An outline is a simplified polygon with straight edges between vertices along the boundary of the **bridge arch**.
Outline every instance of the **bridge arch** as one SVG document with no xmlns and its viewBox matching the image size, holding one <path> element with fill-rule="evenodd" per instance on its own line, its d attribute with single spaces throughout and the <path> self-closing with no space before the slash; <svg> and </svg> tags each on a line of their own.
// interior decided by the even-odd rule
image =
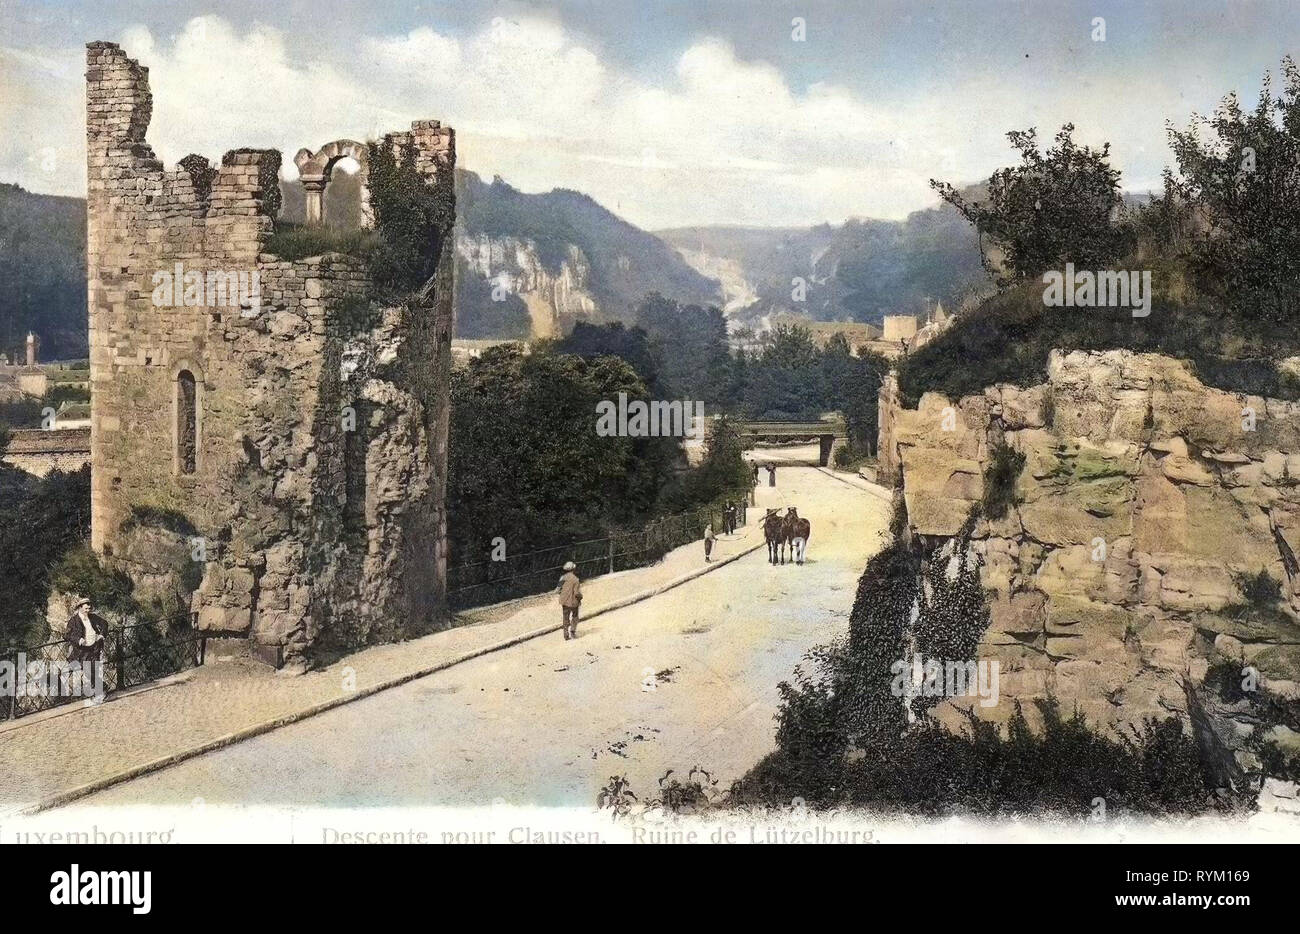
<svg viewBox="0 0 1300 934">
<path fill-rule="evenodd" d="M 847 428 L 842 419 L 828 419 L 814 422 L 772 421 L 745 421 L 740 424 L 739 433 L 743 440 L 765 440 L 780 442 L 815 437 L 819 440 L 819 462 L 821 466 L 827 466 L 836 441 L 847 439 Z"/>
</svg>

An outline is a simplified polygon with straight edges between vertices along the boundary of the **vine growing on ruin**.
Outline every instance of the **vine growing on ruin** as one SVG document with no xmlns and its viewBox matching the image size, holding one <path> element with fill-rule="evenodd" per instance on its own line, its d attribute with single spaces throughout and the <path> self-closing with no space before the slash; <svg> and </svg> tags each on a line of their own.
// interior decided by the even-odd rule
<svg viewBox="0 0 1300 934">
<path fill-rule="evenodd" d="M 368 256 L 372 274 L 379 286 L 397 291 L 408 291 L 421 288 L 435 275 L 446 237 L 450 235 L 455 219 L 455 196 L 452 184 L 437 184 L 428 180 L 417 168 L 415 147 L 409 143 L 397 148 L 390 137 L 382 142 L 369 142 L 368 182 L 376 230 L 383 243 Z"/>
</svg>

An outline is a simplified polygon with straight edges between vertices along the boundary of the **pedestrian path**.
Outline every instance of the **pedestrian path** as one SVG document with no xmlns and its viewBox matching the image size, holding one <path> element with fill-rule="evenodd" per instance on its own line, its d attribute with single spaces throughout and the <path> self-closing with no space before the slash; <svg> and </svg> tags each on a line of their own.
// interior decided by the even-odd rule
<svg viewBox="0 0 1300 934">
<path fill-rule="evenodd" d="M 547 594 L 456 614 L 456 627 L 402 643 L 372 647 L 352 654 L 324 669 L 297 675 L 278 673 L 249 659 L 234 659 L 207 665 L 94 707 L 71 705 L 52 716 L 0 725 L 0 814 L 56 806 L 107 786 L 252 736 L 464 661 L 559 629 L 561 617 L 554 595 Z M 764 506 L 780 502 L 769 489 L 761 488 L 748 525 L 716 540 L 712 562 L 705 564 L 702 541 L 677 548 L 656 564 L 584 581 L 583 619 L 642 600 L 737 559 L 763 545 L 760 517 Z"/>
</svg>

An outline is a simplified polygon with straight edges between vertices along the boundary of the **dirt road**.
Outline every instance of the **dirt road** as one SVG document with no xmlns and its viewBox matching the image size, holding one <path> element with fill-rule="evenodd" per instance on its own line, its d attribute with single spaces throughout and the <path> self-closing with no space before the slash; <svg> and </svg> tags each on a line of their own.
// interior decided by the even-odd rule
<svg viewBox="0 0 1300 934">
<path fill-rule="evenodd" d="M 887 504 L 866 491 L 812 467 L 783 466 L 775 489 L 759 486 L 758 507 L 794 505 L 813 523 L 807 564 L 771 567 L 763 549 L 674 590 L 580 625 L 578 640 L 566 643 L 558 634 L 522 644 L 89 797 L 79 807 L 136 804 L 185 804 L 198 796 L 213 804 L 250 803 L 330 806 L 487 804 L 498 798 L 519 805 L 589 805 L 610 775 L 627 774 L 637 792 L 651 791 L 664 770 L 702 766 L 728 784 L 773 747 L 778 682 L 788 677 L 807 649 L 845 631 L 857 581 L 868 556 L 878 548 L 887 522 Z"/>
</svg>

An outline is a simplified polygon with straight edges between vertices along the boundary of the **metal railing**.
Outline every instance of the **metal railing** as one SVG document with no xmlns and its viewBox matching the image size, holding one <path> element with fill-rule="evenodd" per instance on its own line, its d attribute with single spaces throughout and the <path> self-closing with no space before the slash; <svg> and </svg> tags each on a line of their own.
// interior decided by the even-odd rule
<svg viewBox="0 0 1300 934">
<path fill-rule="evenodd" d="M 99 658 L 102 668 L 104 696 L 200 665 L 204 661 L 205 637 L 195 626 L 193 613 L 169 618 L 110 625 Z M 15 690 L 0 693 L 0 720 L 13 719 L 87 699 L 86 693 L 69 691 L 70 679 L 80 677 L 80 673 L 70 668 L 72 646 L 65 638 L 32 646 L 13 648 L 0 653 L 0 661 L 13 664 Z M 24 690 L 17 690 L 20 679 Z"/>
<path fill-rule="evenodd" d="M 671 550 L 702 538 L 706 525 L 712 524 L 716 535 L 723 535 L 724 505 L 716 503 L 652 521 L 640 530 L 613 532 L 606 536 L 507 556 L 502 560 L 463 564 L 448 568 L 448 603 L 451 609 L 459 610 L 547 592 L 555 589 L 564 564 L 573 561 L 581 578 L 585 580 L 605 574 L 650 565 L 660 560 Z M 744 499 L 734 503 L 737 529 L 745 525 L 748 509 Z"/>
</svg>

